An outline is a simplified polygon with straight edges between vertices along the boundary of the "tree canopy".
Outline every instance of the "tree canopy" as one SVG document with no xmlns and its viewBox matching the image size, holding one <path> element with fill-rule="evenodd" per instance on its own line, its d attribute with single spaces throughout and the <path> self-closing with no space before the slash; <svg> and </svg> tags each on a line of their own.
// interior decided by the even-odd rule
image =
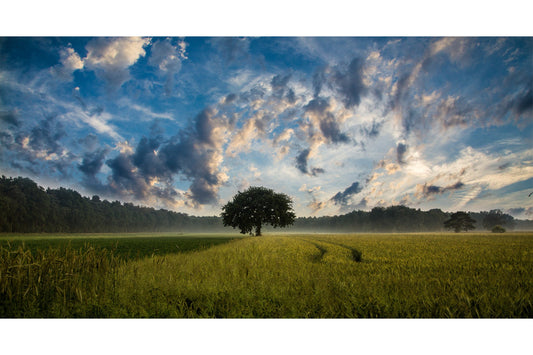
<svg viewBox="0 0 533 355">
<path fill-rule="evenodd" d="M 450 218 L 446 221 L 444 223 L 445 228 L 452 229 L 457 233 L 461 231 L 466 231 L 475 229 L 474 223 L 475 225 L 476 221 L 467 213 L 462 211 L 458 211 L 460 212 L 453 213 Z"/>
<path fill-rule="evenodd" d="M 296 216 L 292 208 L 292 199 L 288 196 L 282 193 L 276 193 L 271 189 L 263 187 L 250 187 L 246 191 L 237 193 L 230 202 L 223 206 L 221 215 L 224 226 L 230 226 L 234 228 L 239 228 L 242 234 L 252 234 L 255 228 L 255 235 L 260 237 L 262 225 L 269 224 L 275 227 L 284 227 L 293 224 Z"/>
</svg>

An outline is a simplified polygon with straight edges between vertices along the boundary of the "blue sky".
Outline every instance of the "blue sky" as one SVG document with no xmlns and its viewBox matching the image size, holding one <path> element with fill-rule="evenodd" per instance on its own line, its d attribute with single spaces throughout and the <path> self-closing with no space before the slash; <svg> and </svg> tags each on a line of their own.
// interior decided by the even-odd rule
<svg viewBox="0 0 533 355">
<path fill-rule="evenodd" d="M 9 176 L 28 176 L 47 187 L 67 186 L 85 194 L 200 215 L 215 215 L 236 192 L 258 184 L 292 196 L 297 216 L 342 214 L 353 210 L 402 204 L 413 208 L 476 211 L 500 208 L 518 218 L 533 218 L 533 156 L 533 39 L 529 37 L 103 37 L 5 37 L 0 39 L 0 173 Z"/>
</svg>

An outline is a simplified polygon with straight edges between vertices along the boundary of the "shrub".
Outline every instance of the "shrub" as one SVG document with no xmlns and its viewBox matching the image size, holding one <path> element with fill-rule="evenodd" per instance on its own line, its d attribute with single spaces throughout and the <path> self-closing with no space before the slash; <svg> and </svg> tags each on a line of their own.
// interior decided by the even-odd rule
<svg viewBox="0 0 533 355">
<path fill-rule="evenodd" d="M 498 225 L 497 225 L 493 227 L 492 230 L 493 233 L 504 233 L 506 230 L 502 226 Z"/>
</svg>

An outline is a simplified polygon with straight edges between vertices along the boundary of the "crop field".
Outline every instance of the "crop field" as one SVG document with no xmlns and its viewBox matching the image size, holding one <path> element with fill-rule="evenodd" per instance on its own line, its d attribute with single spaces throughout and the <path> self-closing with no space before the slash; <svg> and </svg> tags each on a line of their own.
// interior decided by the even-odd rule
<svg viewBox="0 0 533 355">
<path fill-rule="evenodd" d="M 237 235 L 152 235 L 0 236 L 0 316 L 6 318 L 54 317 L 113 318 L 451 318 L 532 318 L 533 311 L 533 233 L 507 233 L 498 235 L 487 233 L 444 234 L 271 234 L 261 237 L 244 237 Z"/>
</svg>

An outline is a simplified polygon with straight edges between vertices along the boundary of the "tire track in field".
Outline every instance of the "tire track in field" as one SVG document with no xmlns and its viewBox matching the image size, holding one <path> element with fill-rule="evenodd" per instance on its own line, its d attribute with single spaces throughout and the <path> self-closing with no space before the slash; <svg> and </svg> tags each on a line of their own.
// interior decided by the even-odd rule
<svg viewBox="0 0 533 355">
<path fill-rule="evenodd" d="M 361 262 L 362 260 L 362 253 L 358 250 L 357 249 L 341 243 L 336 242 L 326 241 L 319 239 L 318 240 L 322 242 L 331 244 L 335 245 L 340 246 L 349 250 L 350 250 L 352 257 L 353 261 L 357 262 Z"/>
<path fill-rule="evenodd" d="M 334 246 L 343 248 L 349 250 L 352 261 L 357 262 L 362 262 L 362 256 L 361 252 L 356 249 L 341 243 L 337 243 L 329 241 L 318 239 L 315 240 L 303 238 L 298 238 L 298 239 L 311 244 L 315 246 L 319 250 L 320 254 L 312 257 L 312 262 L 319 262 L 324 261 L 325 256 L 329 250 L 319 243 L 328 244 Z"/>
</svg>

